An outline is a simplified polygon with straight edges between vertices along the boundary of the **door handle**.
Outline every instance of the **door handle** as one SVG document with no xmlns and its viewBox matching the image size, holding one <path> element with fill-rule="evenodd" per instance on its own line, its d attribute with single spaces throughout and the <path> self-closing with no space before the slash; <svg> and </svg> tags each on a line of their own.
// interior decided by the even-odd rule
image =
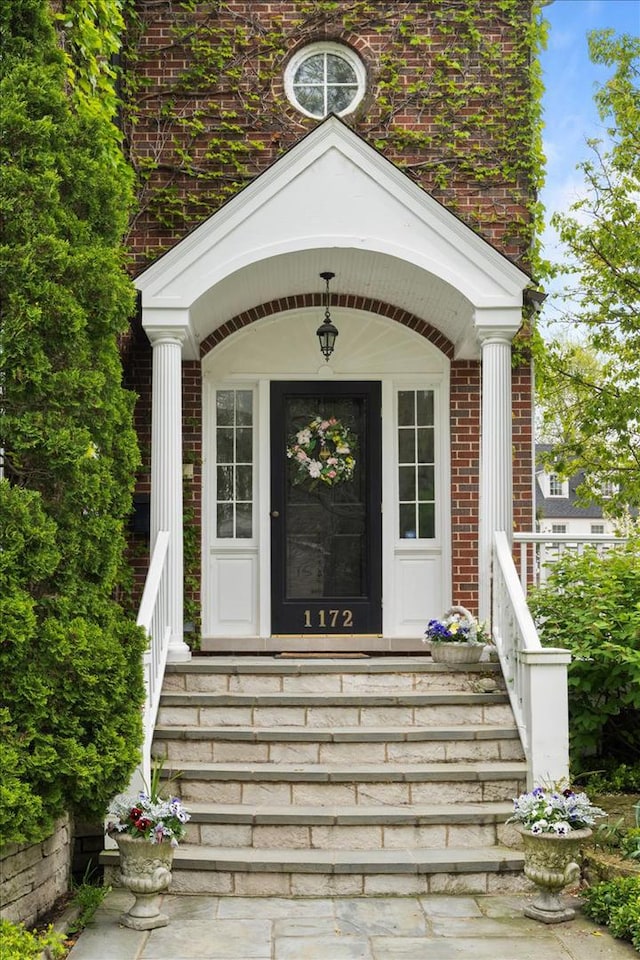
<svg viewBox="0 0 640 960">
<path fill-rule="evenodd" d="M 270 516 L 275 519 L 280 517 L 280 514 L 278 510 L 273 510 L 270 512 Z"/>
</svg>

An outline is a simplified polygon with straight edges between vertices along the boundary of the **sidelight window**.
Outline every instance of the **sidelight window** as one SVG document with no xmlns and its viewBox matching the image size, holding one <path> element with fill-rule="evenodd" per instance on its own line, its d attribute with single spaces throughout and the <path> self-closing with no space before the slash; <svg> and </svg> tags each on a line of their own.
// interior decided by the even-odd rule
<svg viewBox="0 0 640 960">
<path fill-rule="evenodd" d="M 253 394 L 251 390 L 216 390 L 216 535 L 220 538 L 249 539 L 253 534 L 253 454 L 254 434 L 253 411 Z"/>
<path fill-rule="evenodd" d="M 433 390 L 400 390 L 398 394 L 397 418 L 398 468 L 398 515 L 400 539 L 430 539 L 435 537 L 435 449 L 434 394 Z"/>
</svg>

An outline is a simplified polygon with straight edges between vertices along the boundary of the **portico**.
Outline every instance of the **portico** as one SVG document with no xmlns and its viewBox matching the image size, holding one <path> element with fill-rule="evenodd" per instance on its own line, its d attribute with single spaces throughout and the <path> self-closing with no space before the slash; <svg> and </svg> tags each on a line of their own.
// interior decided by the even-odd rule
<svg viewBox="0 0 640 960">
<path fill-rule="evenodd" d="M 343 648 L 416 649 L 426 620 L 465 596 L 483 619 L 489 617 L 490 552 L 494 530 L 512 531 L 511 341 L 522 324 L 522 294 L 530 278 L 432 198 L 336 118 L 330 117 L 222 208 L 139 276 L 143 326 L 153 345 L 152 544 L 159 530 L 171 531 L 168 577 L 172 626 L 171 660 L 189 655 L 182 639 L 182 427 L 181 392 L 183 360 L 201 363 L 203 388 L 198 411 L 202 432 L 202 555 L 201 588 L 204 644 L 219 650 L 230 637 L 238 650 L 272 649 L 272 505 L 271 386 L 275 383 L 317 383 L 317 403 L 327 403 L 328 389 L 348 394 L 350 383 L 379 383 L 381 412 L 379 460 L 368 467 L 381 488 L 381 514 L 366 521 L 380 528 L 381 628 L 364 641 L 342 635 Z M 321 316 L 321 271 L 334 271 L 332 312 L 341 334 L 328 364 L 319 353 L 315 331 Z M 250 405 L 250 423 L 220 424 L 221 402 Z M 228 429 L 236 429 L 233 443 L 251 443 L 251 455 L 229 461 L 219 445 Z M 400 409 L 424 403 L 424 422 L 405 423 Z M 300 650 L 309 645 L 304 623 L 283 644 Z M 411 460 L 407 453 L 410 430 L 429 444 Z M 244 488 L 220 492 L 224 476 L 243 477 Z M 416 518 L 425 517 L 422 532 L 405 523 L 415 499 Z M 412 500 L 405 491 L 412 475 L 425 481 Z M 229 527 L 228 516 L 249 517 L 245 527 Z M 474 562 L 476 583 L 469 587 L 469 563 Z"/>
</svg>

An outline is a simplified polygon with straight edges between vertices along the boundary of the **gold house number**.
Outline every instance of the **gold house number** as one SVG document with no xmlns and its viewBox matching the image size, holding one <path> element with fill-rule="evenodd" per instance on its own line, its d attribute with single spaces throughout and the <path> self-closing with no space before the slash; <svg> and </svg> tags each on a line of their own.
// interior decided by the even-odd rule
<svg viewBox="0 0 640 960">
<path fill-rule="evenodd" d="M 308 609 L 304 611 L 304 622 L 305 628 L 311 628 L 317 625 L 319 628 L 331 628 L 335 629 L 341 618 L 341 628 L 353 627 L 353 611 L 348 609 L 338 610 L 340 609 L 320 609 L 317 613 L 317 624 L 312 623 L 312 611 Z"/>
</svg>

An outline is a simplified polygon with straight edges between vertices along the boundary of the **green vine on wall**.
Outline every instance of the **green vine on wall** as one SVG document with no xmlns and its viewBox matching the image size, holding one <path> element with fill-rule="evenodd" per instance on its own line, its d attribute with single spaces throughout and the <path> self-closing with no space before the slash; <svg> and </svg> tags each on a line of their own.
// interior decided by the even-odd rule
<svg viewBox="0 0 640 960">
<path fill-rule="evenodd" d="M 54 15 L 58 28 L 66 64 L 68 81 L 77 109 L 102 116 L 105 120 L 112 120 L 116 113 L 118 100 L 116 90 L 117 71 L 113 62 L 120 50 L 125 25 L 122 10 L 124 0 L 63 0 L 61 7 Z"/>
<path fill-rule="evenodd" d="M 536 198 L 542 179 L 540 104 L 542 87 L 537 56 L 546 34 L 537 0 L 433 0 L 417 3 L 362 0 L 298 0 L 293 17 L 276 16 L 267 5 L 220 2 L 153 3 L 137 0 L 127 11 L 129 28 L 126 54 L 124 123 L 129 154 L 137 174 L 139 208 L 131 230 L 148 234 L 146 257 L 153 258 L 195 224 L 206 218 L 318 122 L 298 114 L 283 94 L 282 75 L 287 56 L 305 43 L 324 38 L 357 45 L 358 36 L 371 41 L 363 53 L 369 73 L 369 95 L 346 122 L 479 232 L 501 223 L 503 246 L 517 248 L 516 258 L 531 258 L 534 228 L 542 216 Z M 153 34 L 159 17 L 166 27 L 161 39 Z"/>
</svg>

